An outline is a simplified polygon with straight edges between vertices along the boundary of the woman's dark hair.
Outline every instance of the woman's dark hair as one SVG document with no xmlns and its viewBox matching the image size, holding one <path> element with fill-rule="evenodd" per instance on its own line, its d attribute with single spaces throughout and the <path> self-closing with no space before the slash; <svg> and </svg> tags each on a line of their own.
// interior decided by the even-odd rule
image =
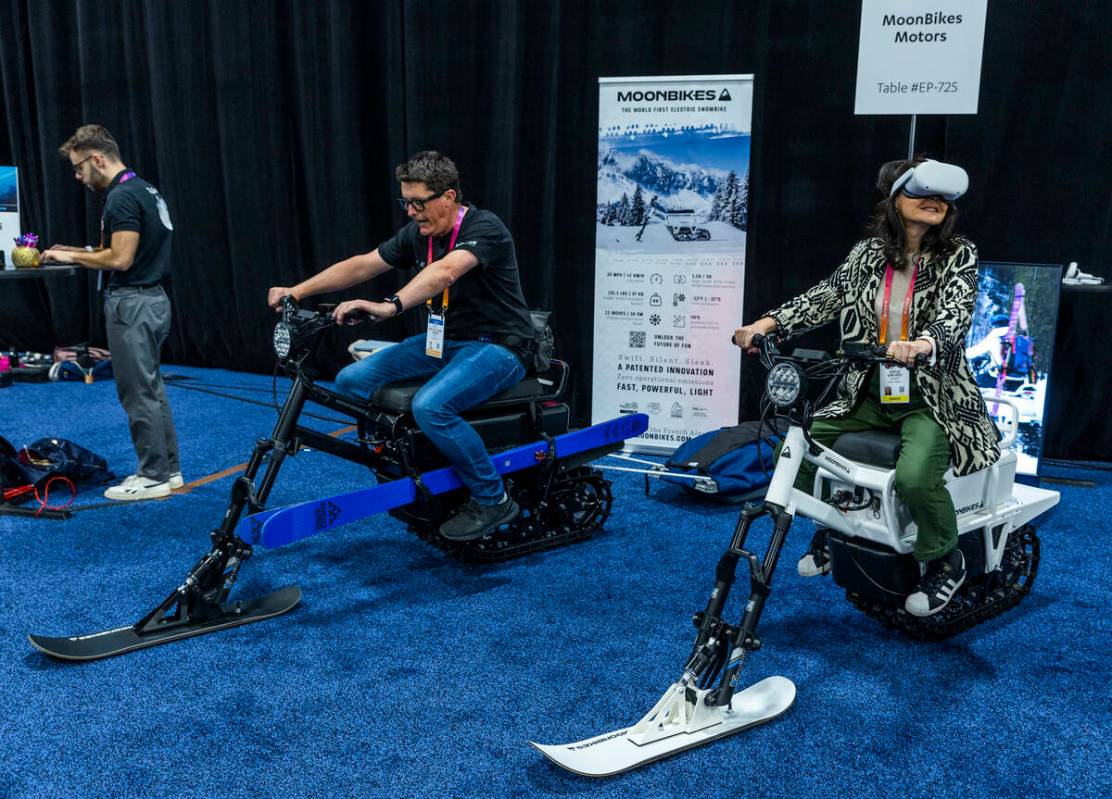
<svg viewBox="0 0 1112 799">
<path fill-rule="evenodd" d="M 430 191 L 440 194 L 452 188 L 456 192 L 456 202 L 461 201 L 462 195 L 460 190 L 458 169 L 450 158 L 436 151 L 422 151 L 413 155 L 404 163 L 396 166 L 395 177 L 400 182 L 424 182 Z"/>
<path fill-rule="evenodd" d="M 908 170 L 924 162 L 925 158 L 917 157 L 912 160 L 898 160 L 885 163 L 880 168 L 876 185 L 883 198 L 875 206 L 867 231 L 870 235 L 882 239 L 885 257 L 897 270 L 907 266 L 906 249 L 907 244 L 903 220 L 896 203 L 901 192 L 889 196 L 894 182 Z M 946 215 L 941 225 L 932 226 L 923 237 L 921 248 L 942 255 L 947 255 L 955 251 L 958 245 L 954 231 L 958 215 L 958 208 L 954 202 L 948 201 Z"/>
</svg>

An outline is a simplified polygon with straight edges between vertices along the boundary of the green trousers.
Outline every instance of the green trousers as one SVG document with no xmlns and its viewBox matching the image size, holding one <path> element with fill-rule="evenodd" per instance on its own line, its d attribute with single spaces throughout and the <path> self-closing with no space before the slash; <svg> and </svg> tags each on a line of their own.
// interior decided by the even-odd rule
<svg viewBox="0 0 1112 799">
<path fill-rule="evenodd" d="M 814 420 L 809 434 L 818 443 L 829 446 L 843 433 L 870 430 L 886 430 L 900 433 L 901 447 L 895 471 L 894 487 L 919 529 L 913 551 L 918 561 L 929 561 L 944 556 L 956 547 L 958 535 L 955 507 L 942 479 L 950 464 L 950 448 L 945 432 L 934 419 L 912 381 L 910 403 L 883 405 L 879 400 L 879 373 L 874 367 L 872 376 L 862 389 L 862 394 L 853 410 L 844 417 Z M 804 461 L 794 487 L 809 493 L 812 489 L 816 466 Z"/>
</svg>

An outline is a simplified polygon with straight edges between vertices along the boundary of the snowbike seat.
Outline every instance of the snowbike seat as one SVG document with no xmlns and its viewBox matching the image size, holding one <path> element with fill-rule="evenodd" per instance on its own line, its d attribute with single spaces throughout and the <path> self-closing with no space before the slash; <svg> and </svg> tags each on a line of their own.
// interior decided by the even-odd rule
<svg viewBox="0 0 1112 799">
<path fill-rule="evenodd" d="M 566 363 L 553 359 L 549 369 L 540 374 L 530 374 L 514 386 L 471 409 L 467 413 L 480 410 L 503 408 L 529 402 L 540 402 L 559 399 L 566 391 L 570 370 Z M 416 380 L 395 383 L 384 386 L 374 396 L 372 405 L 391 413 L 403 414 L 411 412 L 413 396 L 428 380 Z"/>
<path fill-rule="evenodd" d="M 881 468 L 894 469 L 901 449 L 901 439 L 900 434 L 882 431 L 863 431 L 841 434 L 835 441 L 831 449 L 850 460 Z"/>
</svg>

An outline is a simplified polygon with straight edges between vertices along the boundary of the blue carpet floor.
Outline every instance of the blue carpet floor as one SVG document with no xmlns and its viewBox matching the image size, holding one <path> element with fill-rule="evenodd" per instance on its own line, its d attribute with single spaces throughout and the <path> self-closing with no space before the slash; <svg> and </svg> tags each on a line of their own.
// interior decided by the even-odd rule
<svg viewBox="0 0 1112 799">
<path fill-rule="evenodd" d="M 595 540 L 497 566 L 460 566 L 382 515 L 282 549 L 262 550 L 245 566 L 234 596 L 247 597 L 299 583 L 304 603 L 284 617 L 85 665 L 56 663 L 31 650 L 26 633 L 73 635 L 132 623 L 166 595 L 202 553 L 225 507 L 231 478 L 217 480 L 167 500 L 84 509 L 68 521 L 0 518 L 0 797 L 863 797 L 1103 797 L 1112 793 L 1112 694 L 1109 548 L 1112 472 L 1057 466 L 1049 474 L 1094 481 L 1095 487 L 1060 485 L 1062 504 L 1041 524 L 1042 562 L 1034 592 L 1015 610 L 942 644 L 911 642 L 857 613 L 828 579 L 804 580 L 793 569 L 813 530 L 803 521 L 791 533 L 760 630 L 766 646 L 748 660 L 745 683 L 780 673 L 798 684 L 797 704 L 778 721 L 621 777 L 596 782 L 562 772 L 525 744 L 575 740 L 634 723 L 678 675 L 692 639 L 691 614 L 704 606 L 716 562 L 733 529 L 734 509 L 687 501 L 678 488 L 658 486 L 646 500 L 639 478 L 614 472 L 615 514 Z M 266 377 L 171 366 L 163 372 L 189 378 L 170 385 L 187 482 L 245 462 L 256 437 L 270 432 L 274 410 L 185 389 L 203 385 L 266 403 L 272 382 Z M 0 433 L 19 445 L 50 434 L 70 438 L 102 454 L 121 476 L 135 468 L 125 422 L 111 383 L 17 385 L 0 393 Z M 271 499 L 272 506 L 353 490 L 369 483 L 366 471 L 312 451 L 289 461 Z M 335 431 L 340 421 L 316 420 L 313 426 Z M 97 494 L 84 494 L 78 505 L 99 502 Z"/>
</svg>

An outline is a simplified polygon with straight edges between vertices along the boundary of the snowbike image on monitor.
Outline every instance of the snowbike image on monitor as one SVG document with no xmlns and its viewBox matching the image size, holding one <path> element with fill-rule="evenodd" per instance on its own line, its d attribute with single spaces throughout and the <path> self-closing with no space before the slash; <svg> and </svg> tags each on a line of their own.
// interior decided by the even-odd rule
<svg viewBox="0 0 1112 799">
<path fill-rule="evenodd" d="M 1007 448 L 1015 437 L 1001 441 L 1002 456 L 991 467 L 959 478 L 949 469 L 944 480 L 956 507 L 960 546 L 966 562 L 967 579 L 948 605 L 933 616 L 915 617 L 904 611 L 904 599 L 914 591 L 922 573 L 911 552 L 917 531 L 893 486 L 900 434 L 872 431 L 842 434 L 829 449 L 812 440 L 809 433 L 815 409 L 820 408 L 849 370 L 873 367 L 888 360 L 883 348 L 848 344 L 833 358 L 822 352 L 798 349 L 791 356 L 781 355 L 776 338 L 756 336 L 753 341 L 768 372 L 765 387 L 765 405 L 790 423 L 764 502 L 746 505 L 739 515 L 730 544 L 717 565 L 713 591 L 704 609 L 693 616 L 697 635 L 680 677 L 638 724 L 571 744 L 534 746 L 561 767 L 590 777 L 615 774 L 777 718 L 795 701 L 795 685 L 785 677 L 772 675 L 741 691 L 739 675 L 747 656 L 762 647 L 757 628 L 786 537 L 797 514 L 810 518 L 829 545 L 833 579 L 856 609 L 914 637 L 940 640 L 1014 607 L 1032 588 L 1039 562 L 1039 540 L 1030 522 L 1057 504 L 1059 493 L 1015 483 L 1016 454 Z M 740 561 L 750 586 L 738 622 L 727 619 L 726 606 Z M 751 524 L 768 515 L 774 526 L 763 559 L 744 548 Z M 813 491 L 801 491 L 793 486 L 804 460 L 817 466 Z M 811 401 L 807 381 L 816 381 L 817 400 Z"/>
<path fill-rule="evenodd" d="M 228 601 L 240 570 L 257 546 L 276 547 L 387 511 L 398 518 L 416 535 L 467 561 L 497 561 L 586 539 L 607 521 L 612 503 L 610 482 L 588 463 L 621 448 L 625 439 L 638 436 L 648 428 L 645 414 L 626 415 L 579 430 L 569 429 L 569 366 L 554 359 L 546 372 L 528 376 L 511 388 L 464 414 L 491 452 L 492 465 L 505 477 L 506 488 L 522 510 L 518 518 L 479 540 L 450 542 L 439 535 L 438 526 L 469 498 L 454 469 L 418 428 L 410 410 L 413 397 L 424 381 L 385 385 L 370 402 L 360 403 L 317 384 L 310 362 L 326 332 L 336 325 L 330 314 L 301 308 L 287 297 L 273 336 L 275 355 L 292 382 L 270 436 L 258 440 L 243 473 L 232 484 L 230 501 L 218 527 L 211 532 L 211 550 L 192 567 L 178 588 L 134 625 L 76 637 L 29 636 L 30 643 L 49 656 L 70 660 L 92 660 L 272 617 L 291 610 L 300 600 L 300 589 L 294 585 L 253 600 Z M 378 484 L 354 492 L 273 509 L 265 507 L 283 462 L 303 449 L 318 450 L 369 468 Z M 354 443 L 299 425 L 298 420 L 309 401 L 354 419 L 358 433 Z"/>
</svg>

